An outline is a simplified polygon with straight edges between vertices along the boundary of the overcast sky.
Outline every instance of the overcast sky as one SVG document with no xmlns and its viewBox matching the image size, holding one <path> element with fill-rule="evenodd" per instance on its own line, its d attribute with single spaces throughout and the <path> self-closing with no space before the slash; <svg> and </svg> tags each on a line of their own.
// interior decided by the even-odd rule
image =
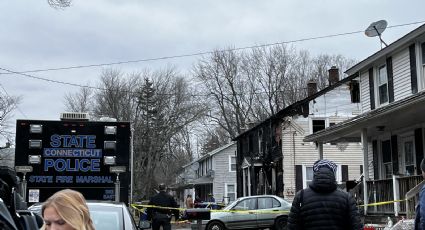
<svg viewBox="0 0 425 230">
<path fill-rule="evenodd" d="M 352 1 L 330 0 L 213 0 L 81 0 L 73 0 L 72 6 L 63 10 L 58 10 L 50 7 L 45 0 L 1 0 L 0 8 L 0 68 L 17 71 L 118 62 L 196 53 L 231 47 L 244 47 L 359 31 L 363 31 L 373 22 L 383 19 L 387 20 L 389 27 L 409 23 L 425 21 L 424 11 L 425 1 L 375 0 L 358 0 Z M 0 90 L 5 89 L 9 95 L 21 96 L 22 100 L 10 121 L 13 127 L 17 119 L 59 119 L 59 113 L 65 110 L 63 101 L 64 93 L 75 92 L 79 88 L 34 79 L 14 74 L 0 74 Z M 312 55 L 322 54 L 340 54 L 360 61 L 381 48 L 378 38 L 370 38 L 361 33 L 292 43 L 298 49 L 308 50 Z M 101 72 L 102 67 L 32 73 L 33 76 L 80 84 L 95 84 Z M 191 66 L 200 56 L 118 65 L 113 66 L 125 73 L 137 72 L 147 68 L 155 69 L 171 65 L 175 66 L 183 73 L 189 70 Z M 383 33 L 383 39 L 389 44 L 422 24 L 419 24 L 389 28 Z M 0 141 L 0 147 L 5 142 Z"/>
</svg>

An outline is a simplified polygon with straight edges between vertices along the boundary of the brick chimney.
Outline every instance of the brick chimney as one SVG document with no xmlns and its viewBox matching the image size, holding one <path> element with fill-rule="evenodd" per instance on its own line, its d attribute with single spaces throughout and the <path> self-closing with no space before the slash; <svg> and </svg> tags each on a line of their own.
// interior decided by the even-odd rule
<svg viewBox="0 0 425 230">
<path fill-rule="evenodd" d="M 317 83 L 313 80 L 309 80 L 307 84 L 308 96 L 310 96 L 316 93 L 317 93 Z"/>
<path fill-rule="evenodd" d="M 334 84 L 339 81 L 339 70 L 336 66 L 332 66 L 331 69 L 328 70 L 329 80 L 329 86 L 330 86 Z"/>
</svg>

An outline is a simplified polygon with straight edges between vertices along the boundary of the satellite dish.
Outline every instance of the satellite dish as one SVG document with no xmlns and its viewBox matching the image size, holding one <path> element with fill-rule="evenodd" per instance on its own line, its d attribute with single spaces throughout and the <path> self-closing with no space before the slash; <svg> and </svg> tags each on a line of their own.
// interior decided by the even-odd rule
<svg viewBox="0 0 425 230">
<path fill-rule="evenodd" d="M 195 162 L 190 166 L 191 170 L 196 171 L 199 167 L 199 163 L 197 162 Z"/>
<path fill-rule="evenodd" d="M 386 45 L 384 46 L 389 46 L 382 40 L 381 35 L 385 30 L 388 24 L 386 20 L 382 20 L 375 22 L 371 23 L 369 27 L 365 30 L 365 35 L 369 37 L 373 37 L 378 36 L 381 42 L 381 49 L 382 47 L 382 43 Z"/>
</svg>

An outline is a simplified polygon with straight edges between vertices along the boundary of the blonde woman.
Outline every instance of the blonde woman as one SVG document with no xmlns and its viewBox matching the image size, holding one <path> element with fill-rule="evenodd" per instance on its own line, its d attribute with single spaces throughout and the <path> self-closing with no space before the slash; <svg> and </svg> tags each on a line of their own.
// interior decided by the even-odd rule
<svg viewBox="0 0 425 230">
<path fill-rule="evenodd" d="M 44 221 L 43 230 L 95 230 L 92 220 L 91 221 L 89 210 L 87 205 L 85 199 L 82 194 L 76 191 L 67 189 L 57 192 L 53 195 L 43 204 L 42 209 L 42 214 Z"/>
</svg>

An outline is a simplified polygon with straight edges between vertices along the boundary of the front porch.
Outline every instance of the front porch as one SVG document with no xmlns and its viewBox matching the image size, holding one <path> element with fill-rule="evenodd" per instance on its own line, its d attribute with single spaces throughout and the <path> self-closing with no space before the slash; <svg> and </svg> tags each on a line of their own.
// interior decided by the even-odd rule
<svg viewBox="0 0 425 230">
<path fill-rule="evenodd" d="M 418 189 L 413 193 L 409 195 L 409 200 L 405 200 L 407 193 L 423 181 L 421 174 L 420 163 L 424 156 L 424 138 L 425 116 L 421 115 L 425 113 L 425 91 L 370 111 L 321 131 L 305 137 L 304 141 L 317 143 L 319 159 L 323 158 L 323 144 L 330 142 L 361 142 L 363 155 L 363 166 L 362 183 L 356 187 L 353 193 L 358 201 L 364 205 L 362 209 L 365 215 L 379 215 L 383 214 L 396 216 L 400 215 L 413 216 L 418 198 Z"/>
<path fill-rule="evenodd" d="M 367 181 L 367 187 L 368 201 L 365 203 L 368 204 L 366 212 L 369 215 L 392 215 L 397 216 L 401 215 L 410 217 L 414 216 L 416 204 L 418 200 L 418 193 L 413 198 L 406 200 L 406 193 L 412 189 L 423 180 L 422 176 L 394 176 L 390 179 L 373 180 Z M 362 202 L 364 198 L 363 193 L 363 183 L 359 183 L 354 189 L 350 191 L 356 199 L 359 205 L 362 205 L 366 202 Z M 400 201 L 398 202 L 391 202 L 393 201 Z"/>
</svg>

